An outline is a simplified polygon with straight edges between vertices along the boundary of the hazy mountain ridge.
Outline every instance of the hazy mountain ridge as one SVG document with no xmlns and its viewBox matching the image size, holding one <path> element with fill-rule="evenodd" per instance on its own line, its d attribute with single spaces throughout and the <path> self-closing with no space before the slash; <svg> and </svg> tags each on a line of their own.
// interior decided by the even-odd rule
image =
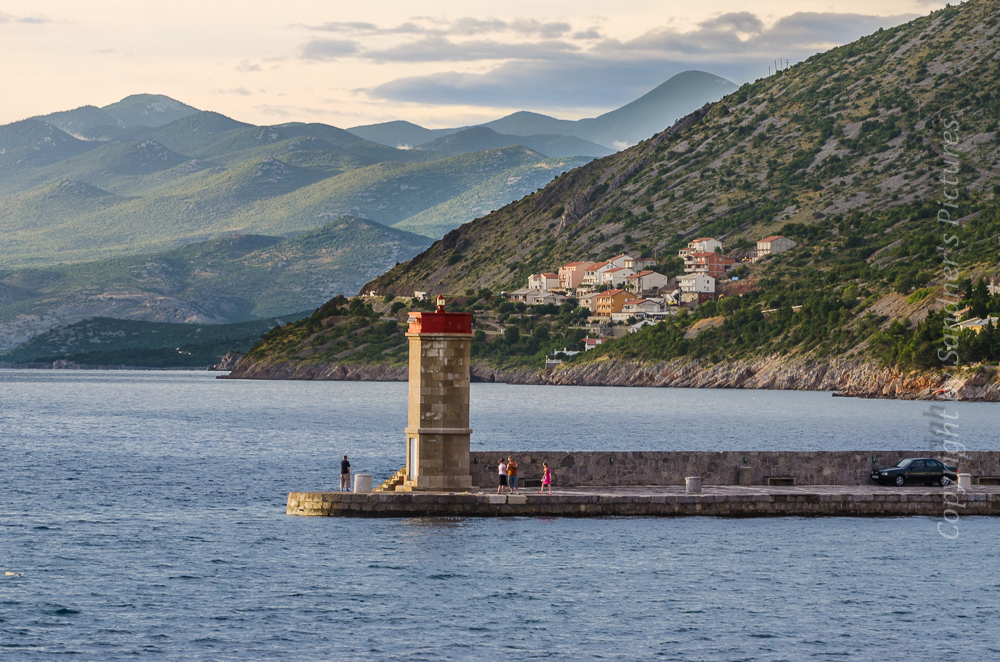
<svg viewBox="0 0 1000 662">
<path fill-rule="evenodd" d="M 436 149 L 435 145 L 448 144 L 448 137 L 475 129 L 487 128 L 509 140 L 511 136 L 534 140 L 534 144 L 519 143 L 551 156 L 580 155 L 603 156 L 643 140 L 673 124 L 676 120 L 707 103 L 716 101 L 723 96 L 736 90 L 736 85 L 722 78 L 701 71 L 687 71 L 676 75 L 641 97 L 622 107 L 596 117 L 578 120 L 562 120 L 529 111 L 521 111 L 475 127 L 430 130 L 408 122 L 394 122 L 354 127 L 348 130 L 366 139 L 392 146 L 405 145 L 412 148 Z M 575 137 L 586 142 L 576 145 L 585 152 L 546 151 L 542 145 L 553 143 L 551 136 Z"/>
<path fill-rule="evenodd" d="M 430 239 L 358 219 L 344 218 L 289 239 L 274 236 L 240 235 L 191 244 L 165 252 L 53 267 L 0 271 L 0 351 L 14 347 L 47 330 L 94 317 L 111 317 L 146 321 L 212 324 L 235 322 L 311 309 L 339 293 L 357 290 L 362 283 L 429 245 Z"/>
</svg>

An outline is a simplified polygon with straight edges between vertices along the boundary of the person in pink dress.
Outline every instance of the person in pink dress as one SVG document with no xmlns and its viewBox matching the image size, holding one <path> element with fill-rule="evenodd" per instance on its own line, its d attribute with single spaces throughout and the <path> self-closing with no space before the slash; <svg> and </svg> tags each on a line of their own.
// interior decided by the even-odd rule
<svg viewBox="0 0 1000 662">
<path fill-rule="evenodd" d="M 547 462 L 543 462 L 543 474 L 541 488 L 538 492 L 538 494 L 542 494 L 546 486 L 548 486 L 548 494 L 551 495 L 552 491 L 551 485 L 552 481 L 552 472 Z"/>
</svg>

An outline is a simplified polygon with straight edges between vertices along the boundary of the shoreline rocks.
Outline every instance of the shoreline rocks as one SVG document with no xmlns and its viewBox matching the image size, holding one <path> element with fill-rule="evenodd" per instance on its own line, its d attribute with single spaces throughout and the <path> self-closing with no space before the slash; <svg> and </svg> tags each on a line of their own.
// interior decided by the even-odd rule
<svg viewBox="0 0 1000 662">
<path fill-rule="evenodd" d="M 943 399 L 1000 402 L 1000 390 L 996 370 L 967 370 L 948 381 L 942 373 L 907 371 L 881 366 L 877 362 L 836 359 L 826 362 L 806 357 L 769 356 L 758 359 L 707 364 L 689 358 L 654 363 L 635 361 L 606 361 L 583 364 L 565 364 L 551 371 L 536 369 L 500 370 L 481 364 L 473 364 L 471 381 L 531 385 L 549 385 L 800 390 L 832 391 L 837 395 L 851 397 L 921 400 Z M 232 373 L 219 377 L 229 379 L 281 379 L 367 381 L 407 381 L 407 366 L 347 365 L 290 362 L 268 363 L 245 358 L 238 363 Z M 943 389 L 947 397 L 940 397 Z"/>
</svg>

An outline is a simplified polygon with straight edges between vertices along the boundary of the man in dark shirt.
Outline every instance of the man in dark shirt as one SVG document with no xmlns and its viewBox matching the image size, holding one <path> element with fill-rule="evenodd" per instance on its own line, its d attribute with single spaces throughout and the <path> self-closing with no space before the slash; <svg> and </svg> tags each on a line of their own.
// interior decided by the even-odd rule
<svg viewBox="0 0 1000 662">
<path fill-rule="evenodd" d="M 346 454 L 341 462 L 340 485 L 340 491 L 350 491 L 350 477 L 351 465 Z"/>
</svg>

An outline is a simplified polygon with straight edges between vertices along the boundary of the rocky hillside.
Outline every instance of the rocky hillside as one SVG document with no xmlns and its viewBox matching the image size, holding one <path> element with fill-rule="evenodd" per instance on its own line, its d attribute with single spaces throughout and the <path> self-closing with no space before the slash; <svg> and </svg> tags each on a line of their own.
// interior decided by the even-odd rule
<svg viewBox="0 0 1000 662">
<path fill-rule="evenodd" d="M 957 170 L 962 200 L 953 217 L 975 234 L 994 209 L 1000 152 L 997 121 L 1000 112 L 997 26 L 1000 4 L 995 0 L 973 0 L 816 56 L 768 78 L 752 83 L 678 121 L 673 127 L 632 148 L 567 173 L 538 192 L 452 232 L 415 259 L 388 272 L 362 289 L 405 295 L 416 289 L 439 292 L 523 286 L 529 273 L 551 269 L 566 261 L 601 257 L 625 249 L 660 255 L 675 254 L 691 237 L 705 235 L 723 238 L 727 250 L 749 249 L 756 240 L 792 224 L 797 239 L 814 243 L 800 264 L 825 269 L 880 253 L 880 277 L 932 268 L 918 246 L 898 251 L 899 245 L 939 228 L 935 222 L 944 168 Z M 957 157 L 957 165 L 945 164 L 946 149 Z M 961 246 L 978 255 L 976 246 Z"/>
</svg>

